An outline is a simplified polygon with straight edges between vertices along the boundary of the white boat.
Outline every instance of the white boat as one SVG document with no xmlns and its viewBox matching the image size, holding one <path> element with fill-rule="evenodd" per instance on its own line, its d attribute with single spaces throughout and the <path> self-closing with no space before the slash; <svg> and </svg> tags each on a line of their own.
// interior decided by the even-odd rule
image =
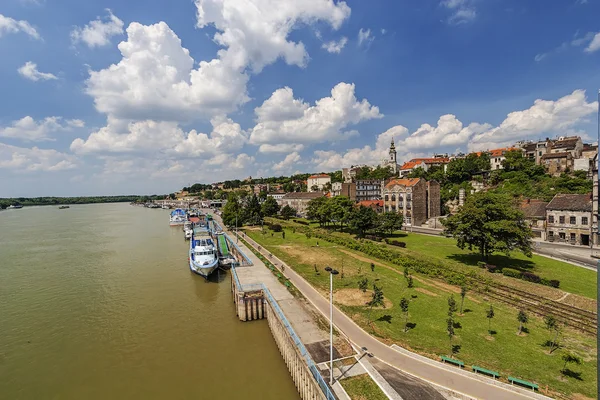
<svg viewBox="0 0 600 400">
<path fill-rule="evenodd" d="M 218 259 L 217 250 L 211 237 L 207 229 L 198 229 L 193 232 L 190 242 L 189 259 L 190 270 L 193 272 L 206 278 L 215 270 L 218 268 Z"/>
<path fill-rule="evenodd" d="M 11 205 L 7 208 L 10 209 L 19 209 L 23 208 L 23 206 L 19 204 L 14 204 L 16 205 Z"/>
<path fill-rule="evenodd" d="M 177 209 L 173 210 L 170 214 L 170 225 L 172 226 L 183 225 L 187 221 L 187 217 L 186 212 L 182 209 Z"/>
<path fill-rule="evenodd" d="M 186 241 L 187 240 L 191 240 L 191 239 L 193 235 L 193 230 L 189 229 L 184 231 L 186 232 L 184 233 Z"/>
</svg>

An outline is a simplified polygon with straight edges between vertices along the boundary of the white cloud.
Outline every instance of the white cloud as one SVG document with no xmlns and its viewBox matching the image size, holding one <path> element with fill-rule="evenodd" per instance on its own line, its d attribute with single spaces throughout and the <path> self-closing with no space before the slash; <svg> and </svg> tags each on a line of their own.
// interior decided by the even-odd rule
<svg viewBox="0 0 600 400">
<path fill-rule="evenodd" d="M 41 39 L 41 38 L 36 29 L 28 22 L 24 20 L 16 20 L 12 18 L 0 14 L 0 38 L 5 34 L 23 32 L 35 39 Z"/>
<path fill-rule="evenodd" d="M 71 169 L 77 167 L 77 160 L 74 156 L 59 152 L 53 149 L 25 148 L 0 143 L 0 169 L 5 169 L 14 170 L 18 172 L 26 172 L 45 171 L 52 172 Z"/>
<path fill-rule="evenodd" d="M 272 170 L 275 171 L 280 172 L 284 171 L 291 170 L 296 167 L 297 164 L 301 161 L 301 157 L 298 152 L 294 152 L 287 155 L 284 160 L 280 162 L 273 165 Z"/>
<path fill-rule="evenodd" d="M 585 49 L 585 52 L 591 53 L 592 52 L 596 52 L 594 51 L 600 50 L 600 32 L 595 34 L 589 44 Z"/>
<path fill-rule="evenodd" d="M 45 118 L 37 123 L 31 116 L 26 116 L 19 120 L 13 122 L 10 126 L 4 127 L 0 127 L 0 137 L 4 137 L 18 139 L 26 141 L 35 141 L 56 140 L 51 137 L 51 133 L 68 131 L 74 128 L 80 128 L 84 126 L 84 122 L 80 120 L 66 120 L 66 124 L 62 124 L 63 118 L 54 116 Z"/>
<path fill-rule="evenodd" d="M 18 73 L 23 76 L 23 77 L 32 81 L 45 80 L 54 80 L 58 79 L 54 74 L 50 73 L 44 73 L 37 70 L 37 64 L 29 61 L 22 66 L 18 69 Z"/>
<path fill-rule="evenodd" d="M 364 44 L 368 46 L 374 39 L 374 37 L 371 33 L 371 29 L 366 29 L 360 28 L 359 32 L 358 33 L 358 45 L 360 46 Z"/>
<path fill-rule="evenodd" d="M 335 3 L 329 0 L 194 0 L 197 7 L 197 25 L 200 29 L 212 23 L 218 31 L 214 37 L 215 42 L 227 48 L 219 56 L 224 60 L 243 66 L 250 65 L 255 72 L 259 72 L 263 67 L 274 62 L 281 57 L 289 65 L 305 66 L 308 60 L 308 55 L 302 42 L 297 43 L 289 40 L 288 36 L 292 30 L 304 24 L 310 25 L 319 20 L 328 23 L 336 31 L 350 15 L 350 9 L 344 1 Z"/>
<path fill-rule="evenodd" d="M 469 149 L 480 149 L 490 146 L 497 146 L 510 144 L 516 140 L 531 139 L 545 133 L 553 133 L 558 134 L 571 128 L 587 116 L 596 112 L 598 108 L 598 102 L 588 103 L 584 90 L 575 90 L 574 92 L 555 101 L 537 99 L 529 109 L 509 113 L 506 118 L 499 126 L 475 135 L 469 143 Z"/>
<path fill-rule="evenodd" d="M 328 41 L 330 42 L 323 43 L 322 48 L 326 50 L 327 52 L 332 53 L 339 54 L 343 48 L 344 48 L 348 41 L 347 37 L 342 37 L 340 40 L 336 41 Z"/>
<path fill-rule="evenodd" d="M 476 10 L 472 3 L 472 0 L 443 0 L 440 4 L 448 9 L 452 10 L 452 14 L 447 18 L 447 23 L 451 25 L 458 25 L 470 22 L 474 20 L 477 16 Z"/>
<path fill-rule="evenodd" d="M 326 97 L 318 100 L 313 107 L 301 100 L 294 99 L 292 89 L 287 87 L 276 90 L 261 106 L 255 109 L 258 118 L 256 126 L 250 131 L 250 144 L 313 143 L 336 140 L 346 138 L 357 133 L 344 131 L 347 126 L 356 124 L 362 121 L 383 117 L 377 106 L 373 106 L 365 99 L 358 101 L 355 95 L 355 84 L 339 83 L 331 91 L 331 97 Z"/>
<path fill-rule="evenodd" d="M 281 143 L 279 144 L 264 144 L 260 145 L 258 151 L 262 153 L 283 153 L 298 152 L 304 150 L 304 145 L 300 144 L 293 144 Z"/>
<path fill-rule="evenodd" d="M 115 16 L 110 9 L 106 9 L 108 14 L 103 20 L 99 17 L 95 20 L 90 22 L 82 28 L 80 27 L 76 27 L 70 32 L 71 39 L 73 43 L 83 42 L 90 48 L 106 46 L 110 44 L 110 37 L 123 34 L 123 28 L 124 24 L 122 20 Z"/>
</svg>

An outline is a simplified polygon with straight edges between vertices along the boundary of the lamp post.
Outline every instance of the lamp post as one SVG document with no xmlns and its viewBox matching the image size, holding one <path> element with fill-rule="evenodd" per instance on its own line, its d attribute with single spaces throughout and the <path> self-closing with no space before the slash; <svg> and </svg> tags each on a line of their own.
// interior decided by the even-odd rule
<svg viewBox="0 0 600 400">
<path fill-rule="evenodd" d="M 330 385 L 333 385 L 333 276 L 338 274 L 338 271 L 328 266 L 324 270 L 330 273 Z"/>
</svg>

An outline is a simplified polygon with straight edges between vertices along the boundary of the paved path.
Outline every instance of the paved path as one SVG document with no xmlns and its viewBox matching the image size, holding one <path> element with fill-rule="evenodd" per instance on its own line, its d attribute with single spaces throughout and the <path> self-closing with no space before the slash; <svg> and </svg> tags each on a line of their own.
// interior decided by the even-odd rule
<svg viewBox="0 0 600 400">
<path fill-rule="evenodd" d="M 589 247 L 580 246 L 576 246 L 568 244 L 552 243 L 535 240 L 534 243 L 534 251 L 542 255 L 553 257 L 572 264 L 581 266 L 588 269 L 597 270 L 598 260 L 591 257 L 592 251 Z"/>
<path fill-rule="evenodd" d="M 350 341 L 360 348 L 366 348 L 372 354 L 382 361 L 403 371 L 426 381 L 465 395 L 472 398 L 491 400 L 518 399 L 518 400 L 547 398 L 535 393 L 529 393 L 524 389 L 518 391 L 512 390 L 508 385 L 480 377 L 464 371 L 456 372 L 444 365 L 431 360 L 424 361 L 418 356 L 413 357 L 406 352 L 401 353 L 380 342 L 365 331 L 335 306 L 333 318 L 335 327 L 347 336 Z M 329 301 L 324 297 L 290 267 L 286 267 L 284 274 L 313 305 L 319 311 L 328 319 L 329 315 Z M 254 246 L 258 247 L 252 240 L 240 232 L 241 237 Z M 273 256 L 274 261 L 280 266 L 285 263 Z"/>
</svg>

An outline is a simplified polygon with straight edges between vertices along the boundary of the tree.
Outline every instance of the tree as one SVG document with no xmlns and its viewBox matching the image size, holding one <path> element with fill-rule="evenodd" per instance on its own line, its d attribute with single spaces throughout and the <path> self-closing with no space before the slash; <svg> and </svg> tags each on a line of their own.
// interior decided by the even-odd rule
<svg viewBox="0 0 600 400">
<path fill-rule="evenodd" d="M 409 300 L 404 297 L 402 297 L 400 301 L 400 307 L 405 316 L 405 321 L 404 332 L 408 331 L 407 330 L 407 326 L 408 322 L 407 323 L 408 316 L 409 304 Z"/>
<path fill-rule="evenodd" d="M 504 172 L 519 171 L 528 171 L 535 167 L 535 161 L 523 156 L 523 151 L 517 150 L 506 152 L 504 156 L 505 158 L 502 162 Z"/>
<path fill-rule="evenodd" d="M 447 322 L 447 332 L 450 342 L 451 349 L 451 353 L 449 354 L 453 354 L 454 353 L 454 349 L 452 345 L 452 339 L 455 334 L 454 327 L 454 321 L 452 317 L 450 315 L 449 317 L 446 322 Z"/>
<path fill-rule="evenodd" d="M 375 264 L 373 263 L 371 263 L 370 266 L 372 272 L 374 272 L 375 268 Z"/>
<path fill-rule="evenodd" d="M 411 275 L 410 274 L 407 280 L 407 287 L 409 288 L 413 288 L 414 284 L 413 279 Z"/>
<path fill-rule="evenodd" d="M 550 348 L 550 353 L 552 353 L 556 344 L 557 339 L 559 331 L 559 324 L 555 317 L 551 315 L 547 315 L 544 319 L 544 322 L 547 329 L 551 331 L 554 331 L 554 335 L 550 342 L 551 347 Z"/>
<path fill-rule="evenodd" d="M 488 318 L 488 331 L 491 335 L 491 323 L 492 317 L 493 319 L 495 315 L 494 310 L 492 305 L 490 305 L 490 306 L 486 313 L 486 317 Z"/>
<path fill-rule="evenodd" d="M 350 198 L 346 196 L 336 196 L 331 200 L 332 204 L 331 210 L 332 214 L 331 216 L 333 220 L 338 222 L 340 226 L 340 231 L 344 224 L 348 223 L 349 218 L 353 209 L 354 202 Z"/>
<path fill-rule="evenodd" d="M 253 194 L 245 208 L 246 217 L 248 222 L 255 225 L 261 223 L 263 218 L 260 203 L 256 194 Z"/>
<path fill-rule="evenodd" d="M 572 353 L 566 353 L 562 355 L 562 359 L 564 363 L 562 371 L 563 373 L 567 371 L 566 370 L 567 364 L 573 363 L 579 365 L 583 364 L 582 363 L 582 359 L 578 356 Z"/>
<path fill-rule="evenodd" d="M 230 193 L 228 200 L 223 209 L 222 217 L 223 223 L 227 226 L 235 226 L 235 225 L 239 226 L 243 225 L 244 219 L 243 221 L 244 214 L 238 197 L 235 193 Z"/>
<path fill-rule="evenodd" d="M 378 216 L 378 225 L 382 232 L 386 232 L 391 235 L 395 231 L 401 229 L 403 225 L 403 215 L 399 213 L 393 212 L 384 212 Z"/>
<path fill-rule="evenodd" d="M 294 217 L 296 214 L 296 210 L 288 205 L 286 204 L 281 210 L 280 212 L 281 216 L 284 220 L 288 220 L 290 218 Z"/>
<path fill-rule="evenodd" d="M 467 291 L 467 289 L 465 285 L 463 285 L 462 287 L 461 285 L 461 290 L 460 294 L 461 298 L 460 312 L 461 316 L 463 313 L 463 309 L 464 301 Z"/>
<path fill-rule="evenodd" d="M 458 213 L 449 217 L 444 220 L 445 232 L 453 236 L 457 241 L 457 246 L 462 249 L 468 248 L 470 250 L 477 248 L 481 254 L 482 260 L 487 261 L 489 255 L 496 251 L 504 252 L 507 256 L 514 250 L 520 251 L 528 257 L 532 257 L 531 242 L 532 232 L 521 211 L 514 207 L 508 197 L 501 194 L 489 192 L 478 192 L 468 197 Z"/>
<path fill-rule="evenodd" d="M 528 317 L 526 313 L 522 310 L 519 310 L 517 317 L 517 319 L 519 323 L 519 329 L 518 334 L 522 334 L 523 324 L 526 324 L 528 321 Z"/>
<path fill-rule="evenodd" d="M 267 217 L 271 217 L 276 216 L 280 209 L 280 207 L 276 200 L 272 196 L 268 196 L 261 206 L 261 211 L 263 215 Z"/>
<path fill-rule="evenodd" d="M 359 289 L 362 290 L 363 293 L 365 293 L 368 287 L 368 279 L 366 278 L 362 278 L 364 279 L 359 280 L 358 285 Z"/>
<path fill-rule="evenodd" d="M 381 306 L 385 308 L 384 297 L 384 295 L 382 289 L 380 288 L 375 284 L 373 286 L 373 290 L 372 297 L 368 304 L 370 307 L 368 315 L 368 319 L 370 322 L 370 315 L 373 308 L 374 307 Z"/>
<path fill-rule="evenodd" d="M 361 206 L 354 209 L 350 216 L 349 223 L 350 227 L 358 232 L 359 237 L 364 237 L 366 232 L 374 227 L 377 216 L 376 212 L 372 208 Z"/>
<path fill-rule="evenodd" d="M 318 197 L 313 199 L 308 202 L 307 207 L 306 214 L 308 219 L 312 220 L 316 220 L 322 225 L 327 221 L 329 216 L 322 214 L 323 209 L 322 207 L 329 199 L 325 197 Z"/>
<path fill-rule="evenodd" d="M 448 298 L 447 303 L 448 301 L 448 316 L 451 317 L 452 317 L 457 310 L 456 302 L 453 295 L 451 294 Z"/>
</svg>

